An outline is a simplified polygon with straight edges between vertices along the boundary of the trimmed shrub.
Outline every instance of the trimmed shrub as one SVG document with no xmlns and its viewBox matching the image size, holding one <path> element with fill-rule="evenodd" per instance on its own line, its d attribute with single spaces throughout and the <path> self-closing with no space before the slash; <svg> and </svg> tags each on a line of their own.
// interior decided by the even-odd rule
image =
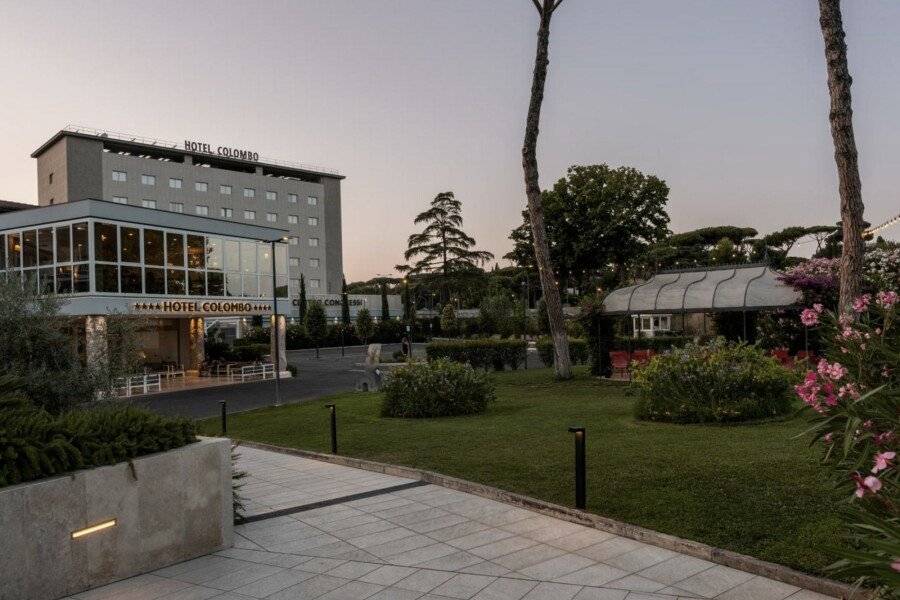
<svg viewBox="0 0 900 600">
<path fill-rule="evenodd" d="M 778 416 L 790 412 L 792 405 L 792 386 L 796 376 L 758 348 L 744 343 L 730 343 L 720 338 L 707 345 L 690 344 L 669 354 L 655 356 L 649 363 L 635 369 L 633 379 L 639 389 L 639 398 L 635 405 L 635 414 L 639 419 L 680 423 L 722 422 L 737 422 Z"/>
<path fill-rule="evenodd" d="M 416 363 L 390 371 L 382 388 L 384 393 L 381 414 L 386 417 L 419 418 L 451 416 L 481 413 L 495 397 L 494 387 L 485 374 L 476 372 L 472 367 L 447 360 L 441 359 L 430 362 Z"/>
<path fill-rule="evenodd" d="M 616 336 L 613 341 L 613 350 L 653 350 L 659 353 L 670 350 L 674 348 L 681 348 L 692 342 L 694 338 L 690 336 L 674 335 L 667 336 L 663 335 L 652 337 L 645 337 L 637 338 L 622 336 Z"/>
<path fill-rule="evenodd" d="M 243 361 L 259 361 L 266 355 L 270 353 L 271 349 L 270 344 L 254 343 L 237 343 L 241 340 L 237 340 L 232 349 L 230 360 Z"/>
<path fill-rule="evenodd" d="M 524 363 L 527 346 L 525 340 L 503 340 L 484 338 L 480 339 L 442 341 L 429 343 L 426 347 L 426 356 L 429 361 L 440 359 L 445 359 L 456 362 L 468 364 L 475 368 L 490 369 L 501 371 L 506 367 L 514 370 Z"/>
<path fill-rule="evenodd" d="M 196 441 L 194 423 L 188 420 L 163 417 L 135 407 L 109 406 L 71 411 L 60 415 L 54 415 L 16 396 L 5 394 L 13 384 L 6 379 L 0 382 L 0 487 L 26 482 L 85 468 L 118 463 L 144 455 L 180 447 Z"/>
<path fill-rule="evenodd" d="M 586 364 L 589 358 L 588 346 L 586 339 L 574 338 L 568 338 L 570 358 L 572 364 Z M 536 343 L 538 354 L 545 366 L 552 367 L 554 363 L 554 351 L 552 341 L 550 337 L 544 337 L 539 339 Z"/>
</svg>

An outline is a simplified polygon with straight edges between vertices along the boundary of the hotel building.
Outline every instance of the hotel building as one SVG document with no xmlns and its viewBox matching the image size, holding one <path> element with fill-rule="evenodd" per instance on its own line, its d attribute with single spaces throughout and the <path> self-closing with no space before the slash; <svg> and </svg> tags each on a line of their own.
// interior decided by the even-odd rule
<svg viewBox="0 0 900 600">
<path fill-rule="evenodd" d="M 80 127 L 70 126 L 58 132 L 31 154 L 37 160 L 38 200 L 39 206 L 51 206 L 88 198 L 182 215 L 191 215 L 241 224 L 287 230 L 289 286 L 290 296 L 296 298 L 301 273 L 305 279 L 308 296 L 340 294 L 342 281 L 341 186 L 343 175 L 329 169 L 262 158 L 254 151 L 189 140 L 178 143 Z"/>
</svg>

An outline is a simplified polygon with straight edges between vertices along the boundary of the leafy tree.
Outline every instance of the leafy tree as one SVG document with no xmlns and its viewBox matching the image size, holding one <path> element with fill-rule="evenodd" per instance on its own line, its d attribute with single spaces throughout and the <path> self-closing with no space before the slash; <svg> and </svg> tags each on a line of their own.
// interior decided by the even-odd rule
<svg viewBox="0 0 900 600">
<path fill-rule="evenodd" d="M 796 226 L 790 226 L 778 231 L 773 232 L 754 242 L 753 247 L 753 259 L 758 261 L 767 258 L 774 267 L 780 269 L 790 266 L 789 253 L 802 238 L 810 236 L 817 242 L 818 249 L 822 248 L 822 244 L 827 237 L 834 234 L 837 228 L 833 226 L 821 225 L 812 227 Z"/>
<path fill-rule="evenodd" d="M 531 227 L 527 210 L 522 212 L 523 219 L 523 223 L 512 230 L 508 237 L 513 243 L 513 249 L 502 257 L 519 267 L 528 271 L 537 272 L 537 265 L 535 259 L 533 237 L 531 231 Z"/>
<path fill-rule="evenodd" d="M 381 300 L 381 320 L 386 321 L 390 319 L 390 315 L 388 299 L 387 294 L 387 284 L 383 281 L 380 286 Z"/>
<path fill-rule="evenodd" d="M 669 217 L 665 210 L 669 189 L 665 182 L 652 175 L 646 175 L 631 167 L 612 168 L 605 164 L 569 167 L 565 177 L 559 179 L 552 189 L 544 192 L 541 198 L 552 262 L 556 266 L 559 280 L 580 286 L 586 284 L 586 276 L 604 272 L 604 287 L 615 287 L 623 282 L 632 259 L 645 253 L 648 247 L 665 239 L 669 234 Z M 523 261 L 529 238 L 524 223 L 509 235 L 516 245 L 509 256 L 518 261 Z M 524 267 L 527 262 L 516 262 Z"/>
<path fill-rule="evenodd" d="M 441 330 L 446 334 L 450 336 L 454 335 L 457 332 L 458 324 L 455 312 L 452 303 L 448 302 L 444 306 L 441 312 L 440 323 Z"/>
<path fill-rule="evenodd" d="M 300 279 L 300 285 L 298 297 L 298 315 L 300 322 L 305 324 L 307 315 L 308 308 L 306 292 L 305 279 L 302 273 Z"/>
<path fill-rule="evenodd" d="M 735 245 L 729 238 L 723 237 L 710 251 L 709 255 L 711 263 L 720 265 L 729 264 L 736 264 L 744 261 L 746 257 Z"/>
<path fill-rule="evenodd" d="M 522 160 L 529 218 L 532 233 L 534 252 L 548 314 L 555 358 L 554 363 L 555 374 L 558 379 L 568 379 L 572 377 L 571 363 L 558 285 L 554 273 L 546 232 L 536 156 L 540 116 L 549 61 L 549 38 L 551 17 L 563 0 L 532 0 L 540 16 L 531 91 L 522 150 Z"/>
<path fill-rule="evenodd" d="M 508 336 L 511 331 L 511 325 L 510 321 L 513 309 L 513 303 L 507 295 L 503 294 L 496 294 L 483 299 L 479 308 L 479 322 L 482 333 L 489 335 L 498 334 L 504 337 Z"/>
<path fill-rule="evenodd" d="M 415 260 L 412 265 L 398 265 L 396 270 L 412 275 L 427 273 L 440 273 L 446 280 L 453 272 L 475 269 L 494 257 L 490 252 L 474 249 L 476 241 L 462 230 L 461 201 L 455 198 L 453 192 L 439 193 L 432 201 L 429 209 L 419 214 L 414 220 L 415 224 L 426 224 L 423 231 L 409 236 L 407 249 L 404 256 L 407 261 Z"/>
<path fill-rule="evenodd" d="M 738 256 L 742 257 L 746 255 L 746 249 L 750 242 L 758 233 L 755 228 L 731 226 L 712 226 L 672 235 L 650 247 L 643 259 L 645 273 L 668 268 L 685 268 L 697 266 L 704 266 L 710 263 L 712 250 L 725 239 L 732 243 Z M 736 255 L 734 262 L 739 262 Z"/>
<path fill-rule="evenodd" d="M 372 316 L 367 308 L 363 308 L 357 313 L 356 324 L 356 330 L 358 335 L 362 340 L 364 345 L 367 344 L 368 340 L 374 332 L 374 324 Z"/>
<path fill-rule="evenodd" d="M 838 175 L 843 242 L 840 275 L 840 313 L 853 317 L 852 302 L 860 293 L 864 263 L 864 231 L 863 206 L 857 152 L 852 122 L 851 94 L 850 90 L 852 79 L 849 73 L 846 44 L 841 15 L 840 0 L 819 0 L 820 14 L 820 24 L 824 38 L 830 101 L 829 117 Z"/>
<path fill-rule="evenodd" d="M 308 335 L 315 345 L 317 358 L 319 354 L 318 350 L 322 342 L 327 337 L 327 317 L 322 303 L 318 301 L 314 301 L 309 304 L 306 316 L 305 323 Z"/>
<path fill-rule="evenodd" d="M 342 323 L 345 327 L 349 325 L 351 321 L 349 303 L 349 295 L 347 287 L 346 279 L 342 278 L 341 307 L 341 315 Z"/>
</svg>

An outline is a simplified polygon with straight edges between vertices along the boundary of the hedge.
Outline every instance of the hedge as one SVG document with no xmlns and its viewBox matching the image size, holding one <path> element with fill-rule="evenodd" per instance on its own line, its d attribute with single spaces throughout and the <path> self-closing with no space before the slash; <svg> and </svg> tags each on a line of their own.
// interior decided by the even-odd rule
<svg viewBox="0 0 900 600">
<path fill-rule="evenodd" d="M 726 342 L 721 338 L 707 345 L 692 344 L 667 354 L 656 355 L 650 362 L 635 369 L 633 379 L 639 390 L 639 398 L 635 406 L 635 415 L 639 419 L 680 423 L 722 422 L 735 422 L 774 417 L 788 413 L 792 407 L 792 386 L 797 376 L 760 349 L 743 343 Z"/>
<path fill-rule="evenodd" d="M 471 366 L 461 364 L 444 359 L 439 359 L 431 362 L 415 363 L 390 371 L 382 389 L 384 393 L 381 414 L 386 417 L 419 418 L 465 415 L 481 413 L 495 397 L 494 387 L 487 376 L 474 370 Z"/>
<path fill-rule="evenodd" d="M 55 416 L 22 400 L 0 397 L 0 487 L 11 485 L 92 467 L 114 464 L 148 454 L 174 449 L 196 441 L 194 423 L 188 420 L 163 417 L 135 407 L 108 406 L 77 410 Z"/>
<path fill-rule="evenodd" d="M 692 342 L 694 338 L 691 336 L 676 336 L 671 336 L 642 337 L 638 338 L 623 336 L 616 336 L 613 341 L 612 348 L 614 350 L 653 350 L 660 353 L 673 348 L 680 348 Z"/>
<path fill-rule="evenodd" d="M 586 364 L 589 358 L 588 345 L 586 339 L 576 338 L 568 338 L 570 359 L 573 364 Z M 537 340 L 536 345 L 538 353 L 545 366 L 550 367 L 554 365 L 554 351 L 552 341 L 550 337 L 544 337 Z"/>
<path fill-rule="evenodd" d="M 500 372 L 506 367 L 516 369 L 525 362 L 527 343 L 523 340 L 516 340 L 508 339 L 504 340 L 485 338 L 477 339 L 430 342 L 426 347 L 426 356 L 429 361 L 444 359 L 460 363 L 468 364 L 475 368 L 482 368 L 486 370 L 491 367 Z"/>
</svg>

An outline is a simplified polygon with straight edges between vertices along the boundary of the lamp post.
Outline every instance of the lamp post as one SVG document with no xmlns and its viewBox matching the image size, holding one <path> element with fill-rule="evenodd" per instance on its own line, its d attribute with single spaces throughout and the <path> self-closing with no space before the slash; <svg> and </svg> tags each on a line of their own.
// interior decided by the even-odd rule
<svg viewBox="0 0 900 600">
<path fill-rule="evenodd" d="M 273 312 L 272 321 L 274 345 L 275 379 L 275 406 L 281 405 L 280 386 L 280 355 L 278 305 L 276 256 L 276 242 L 285 240 L 282 237 L 281 240 L 271 240 L 271 258 L 272 274 L 273 296 Z"/>
</svg>

